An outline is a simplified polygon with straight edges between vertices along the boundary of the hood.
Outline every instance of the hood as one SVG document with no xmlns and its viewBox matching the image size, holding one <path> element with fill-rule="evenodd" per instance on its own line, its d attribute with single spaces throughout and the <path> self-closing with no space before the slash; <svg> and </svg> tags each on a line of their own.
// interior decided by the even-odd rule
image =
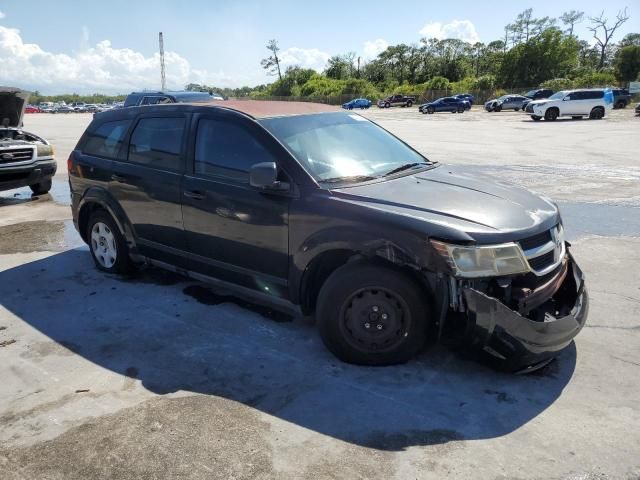
<svg viewBox="0 0 640 480">
<path fill-rule="evenodd" d="M 466 173 L 464 168 L 444 166 L 383 182 L 370 183 L 332 190 L 334 194 L 343 200 L 429 222 L 463 231 L 478 239 L 485 235 L 494 237 L 499 234 L 516 232 L 527 233 L 540 229 L 543 224 L 550 229 L 558 220 L 558 209 L 552 202 L 525 189 L 499 182 L 490 177 Z"/>
<path fill-rule="evenodd" d="M 533 106 L 542 104 L 547 103 L 554 100 L 550 100 L 547 98 L 548 99 L 544 99 L 532 100 L 528 102 L 528 105 L 532 105 Z"/>
<path fill-rule="evenodd" d="M 31 93 L 20 89 L 12 87 L 0 87 L 0 127 L 18 127 L 22 126 L 24 111 L 30 94 Z"/>
</svg>

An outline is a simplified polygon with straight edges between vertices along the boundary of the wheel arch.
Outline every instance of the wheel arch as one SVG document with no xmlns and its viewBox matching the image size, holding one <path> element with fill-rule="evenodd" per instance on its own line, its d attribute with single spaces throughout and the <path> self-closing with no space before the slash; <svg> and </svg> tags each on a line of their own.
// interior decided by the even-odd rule
<svg viewBox="0 0 640 480">
<path fill-rule="evenodd" d="M 386 244 L 383 248 L 367 249 L 360 249 L 341 247 L 331 248 L 318 253 L 309 261 L 301 276 L 299 287 L 298 297 L 302 312 L 307 315 L 312 313 L 316 307 L 316 303 L 320 290 L 332 273 L 347 263 L 356 262 L 370 263 L 390 268 L 405 274 L 430 294 L 433 290 L 430 284 L 418 265 L 399 247 L 393 244 Z"/>
<path fill-rule="evenodd" d="M 92 213 L 99 210 L 106 211 L 113 219 L 120 232 L 124 237 L 130 250 L 134 249 L 136 244 L 134 233 L 127 215 L 114 198 L 104 189 L 95 187 L 88 190 L 83 196 L 79 204 L 78 209 L 77 220 L 78 230 L 83 240 L 87 243 L 87 225 Z"/>
</svg>

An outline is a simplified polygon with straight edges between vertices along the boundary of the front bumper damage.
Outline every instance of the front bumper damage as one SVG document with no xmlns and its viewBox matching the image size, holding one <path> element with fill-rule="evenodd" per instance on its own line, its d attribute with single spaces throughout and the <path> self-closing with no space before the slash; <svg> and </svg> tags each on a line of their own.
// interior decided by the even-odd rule
<svg viewBox="0 0 640 480">
<path fill-rule="evenodd" d="M 588 313 L 588 297 L 583 274 L 571 255 L 567 253 L 566 261 L 557 275 L 546 284 L 528 292 L 516 301 L 515 309 L 510 308 L 499 300 L 469 286 L 463 287 L 461 293 L 473 331 L 472 343 L 488 354 L 501 365 L 510 370 L 520 370 L 542 364 L 555 356 L 563 349 L 567 347 L 584 326 Z"/>
</svg>

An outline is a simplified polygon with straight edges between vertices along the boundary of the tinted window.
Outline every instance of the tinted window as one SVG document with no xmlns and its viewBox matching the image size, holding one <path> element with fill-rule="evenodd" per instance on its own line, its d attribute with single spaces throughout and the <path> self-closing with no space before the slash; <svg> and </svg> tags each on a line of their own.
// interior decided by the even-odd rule
<svg viewBox="0 0 640 480">
<path fill-rule="evenodd" d="M 588 99 L 599 99 L 603 97 L 603 91 L 586 91 L 581 93 L 583 93 L 583 98 Z"/>
<path fill-rule="evenodd" d="M 584 97 L 584 92 L 573 92 L 568 95 L 568 96 L 570 100 L 582 100 L 586 97 Z"/>
<path fill-rule="evenodd" d="M 130 162 L 165 170 L 182 170 L 182 164 L 180 155 L 185 119 L 181 116 L 171 118 L 144 118 L 139 121 L 131 137 L 128 158 Z"/>
<path fill-rule="evenodd" d="M 103 123 L 95 130 L 89 134 L 87 139 L 83 148 L 83 153 L 87 154 L 109 158 L 117 158 L 118 153 L 125 135 L 131 123 L 131 120 L 122 120 Z"/>
<path fill-rule="evenodd" d="M 246 181 L 251 166 L 257 163 L 275 161 L 272 155 L 247 129 L 233 122 L 209 119 L 201 119 L 198 124 L 195 157 L 195 173 L 199 174 L 232 177 Z"/>
<path fill-rule="evenodd" d="M 163 96 L 147 96 L 142 99 L 141 105 L 151 105 L 167 103 L 173 103 L 173 102 L 169 97 Z"/>
</svg>

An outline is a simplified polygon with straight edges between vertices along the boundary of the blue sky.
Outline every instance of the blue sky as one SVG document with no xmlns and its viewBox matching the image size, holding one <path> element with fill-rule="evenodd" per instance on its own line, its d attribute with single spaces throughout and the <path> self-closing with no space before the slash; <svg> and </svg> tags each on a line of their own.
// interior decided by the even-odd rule
<svg viewBox="0 0 640 480">
<path fill-rule="evenodd" d="M 395 2 L 371 0 L 367 1 L 346 1 L 326 0 L 311 2 L 266 0 L 260 1 L 122 1 L 63 1 L 20 0 L 8 2 L 0 0 L 0 84 L 18 85 L 48 93 L 67 91 L 88 92 L 92 91 L 125 92 L 133 88 L 156 88 L 159 80 L 157 73 L 157 32 L 164 31 L 168 76 L 171 87 L 182 87 L 188 80 L 224 86 L 252 85 L 273 80 L 260 68 L 259 60 L 267 54 L 264 46 L 269 38 L 278 38 L 286 64 L 299 64 L 320 69 L 329 55 L 353 51 L 365 57 L 372 56 L 387 44 L 418 42 L 425 33 L 438 36 L 454 36 L 486 42 L 501 38 L 504 25 L 512 21 L 518 13 L 532 5 L 536 16 L 559 16 L 562 12 L 573 9 L 585 11 L 587 15 L 598 15 L 605 4 L 591 0 L 573 1 L 495 2 L 457 1 L 454 9 L 441 2 L 410 0 Z M 605 13 L 613 19 L 618 11 L 628 5 L 631 18 L 616 36 L 617 41 L 627 32 L 640 32 L 640 6 L 636 0 L 606 2 Z M 578 26 L 577 34 L 588 41 L 591 37 L 584 22 Z"/>
</svg>

